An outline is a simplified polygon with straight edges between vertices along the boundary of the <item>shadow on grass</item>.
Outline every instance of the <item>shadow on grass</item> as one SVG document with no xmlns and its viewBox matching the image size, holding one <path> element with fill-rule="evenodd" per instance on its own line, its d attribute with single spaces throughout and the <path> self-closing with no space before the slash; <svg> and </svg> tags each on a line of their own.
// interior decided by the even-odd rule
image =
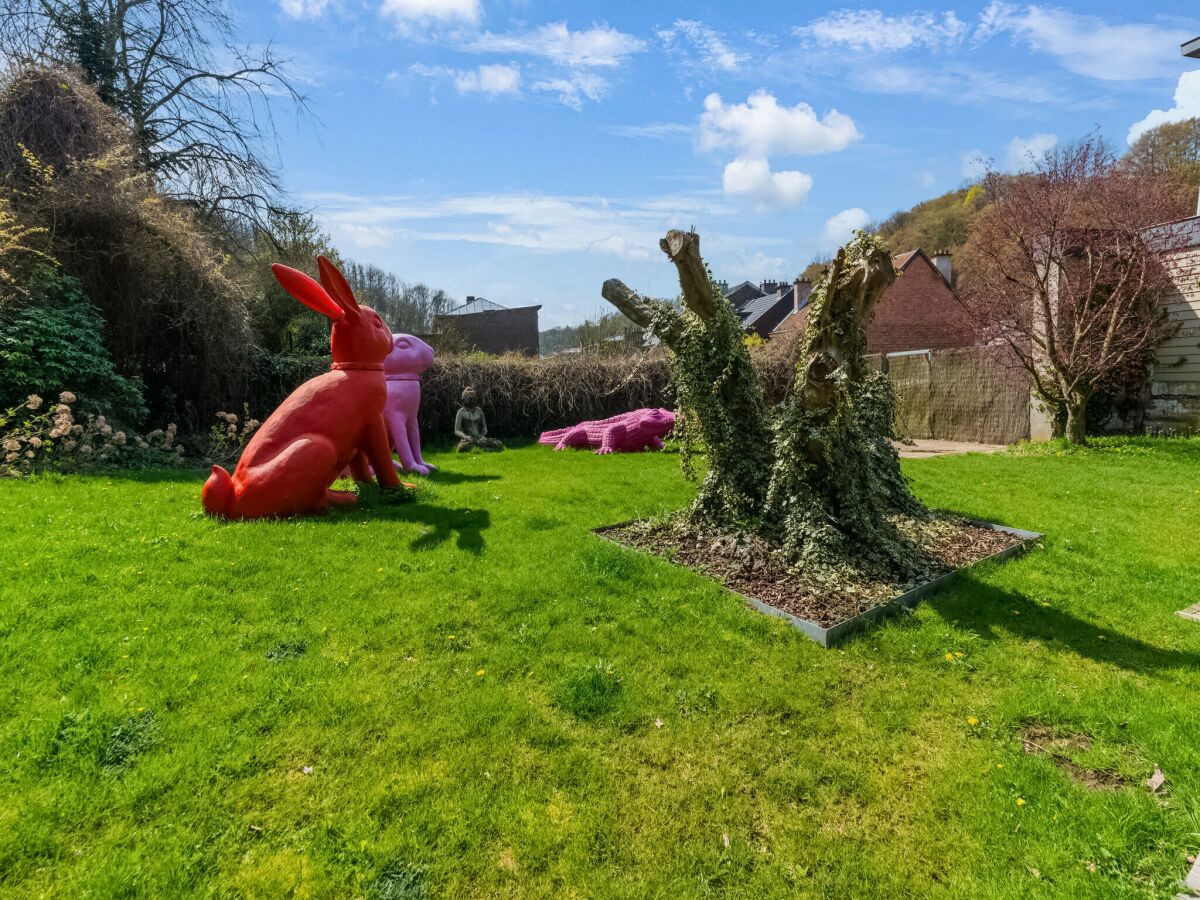
<svg viewBox="0 0 1200 900">
<path fill-rule="evenodd" d="M 433 549 L 454 537 L 457 548 L 477 555 L 482 552 L 485 543 L 483 534 L 491 525 L 490 514 L 487 510 L 462 507 L 455 508 L 432 505 L 420 499 L 413 502 L 396 502 L 380 497 L 378 489 L 368 489 L 355 507 L 345 510 L 332 509 L 325 516 L 316 516 L 306 520 L 327 525 L 335 525 L 367 519 L 403 522 L 426 526 L 426 532 L 410 542 L 409 549 L 415 551 Z"/>
<path fill-rule="evenodd" d="M 500 474 L 466 473 L 449 471 L 443 468 L 437 468 L 428 478 L 432 484 L 452 484 L 495 481 L 502 478 Z"/>
<path fill-rule="evenodd" d="M 1065 649 L 1097 662 L 1107 663 L 1131 670 L 1162 669 L 1200 666 L 1200 653 L 1158 647 L 1112 629 L 1091 623 L 1052 605 L 1045 606 L 1022 594 L 982 583 L 968 576 L 960 576 L 955 592 L 947 592 L 929 602 L 932 609 L 953 627 L 974 632 L 987 641 L 997 640 L 1002 632 L 1041 642 L 1054 649 Z"/>
</svg>

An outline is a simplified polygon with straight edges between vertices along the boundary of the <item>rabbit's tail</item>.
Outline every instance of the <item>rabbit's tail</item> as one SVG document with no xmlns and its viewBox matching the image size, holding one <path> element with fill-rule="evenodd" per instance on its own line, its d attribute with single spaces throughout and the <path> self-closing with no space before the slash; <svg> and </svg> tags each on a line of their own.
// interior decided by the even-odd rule
<svg viewBox="0 0 1200 900">
<path fill-rule="evenodd" d="M 228 472 L 218 465 L 214 465 L 210 476 L 205 483 L 202 490 L 202 503 L 206 512 L 210 515 L 220 517 L 227 517 L 234 494 L 234 488 L 232 479 Z"/>
</svg>

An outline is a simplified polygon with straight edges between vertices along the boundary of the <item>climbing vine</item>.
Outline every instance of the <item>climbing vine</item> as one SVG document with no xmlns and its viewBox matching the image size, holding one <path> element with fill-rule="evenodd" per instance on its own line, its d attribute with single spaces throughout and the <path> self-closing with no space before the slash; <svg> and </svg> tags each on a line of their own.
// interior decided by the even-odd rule
<svg viewBox="0 0 1200 900">
<path fill-rule="evenodd" d="M 684 311 L 641 297 L 615 279 L 606 282 L 602 294 L 634 321 L 652 330 L 671 351 L 670 368 L 682 414 L 682 463 L 686 475 L 692 471 L 693 454 L 703 446 L 709 467 L 689 517 L 723 530 L 754 530 L 784 551 L 797 567 L 835 569 L 849 564 L 885 577 L 911 577 L 927 563 L 901 524 L 928 516 L 909 491 L 891 443 L 894 397 L 888 378 L 866 366 L 866 330 L 877 299 L 896 277 L 889 252 L 879 239 L 861 232 L 841 250 L 809 299 L 796 381 L 777 416 L 769 411 L 734 308 L 719 291 L 699 255 L 698 235 L 673 231 L 659 244 L 679 269 Z"/>
</svg>

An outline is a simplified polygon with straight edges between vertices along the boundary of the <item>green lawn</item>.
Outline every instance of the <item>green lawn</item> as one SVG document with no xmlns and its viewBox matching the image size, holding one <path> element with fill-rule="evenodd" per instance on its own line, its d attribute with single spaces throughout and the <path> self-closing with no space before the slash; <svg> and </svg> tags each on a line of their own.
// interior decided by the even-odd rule
<svg viewBox="0 0 1200 900">
<path fill-rule="evenodd" d="M 1174 615 L 1200 599 L 1200 440 L 1112 441 L 1086 453 L 955 457 L 906 463 L 918 494 L 930 504 L 1047 534 L 1044 548 L 1003 566 L 982 567 L 906 617 L 828 652 L 700 577 L 595 538 L 589 528 L 683 506 L 690 494 L 672 455 L 596 456 L 533 446 L 492 456 L 432 455 L 441 468 L 421 502 L 291 523 L 220 524 L 199 514 L 200 475 L 169 473 L 0 481 L 0 894 L 66 896 L 505 896 L 1168 897 L 1200 843 L 1200 627 Z M 1079 785 L 1049 756 L 1023 753 L 1021 731 L 1032 723 L 1090 737 L 1090 748 L 1065 751 L 1074 765 L 1124 774 L 1131 786 L 1105 791 Z M 1154 797 L 1141 784 L 1160 764 L 1168 789 Z"/>
</svg>

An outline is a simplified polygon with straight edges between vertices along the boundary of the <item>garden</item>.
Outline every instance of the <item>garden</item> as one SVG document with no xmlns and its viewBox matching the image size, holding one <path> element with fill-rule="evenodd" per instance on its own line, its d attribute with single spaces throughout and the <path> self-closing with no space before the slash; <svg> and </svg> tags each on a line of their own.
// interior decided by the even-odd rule
<svg viewBox="0 0 1200 900">
<path fill-rule="evenodd" d="M 73 6 L 61 0 L 1 0 L 0 102 L 0 896 L 576 897 L 1173 897 L 1189 869 L 1199 879 L 1200 613 L 1200 436 L 1143 432 L 1152 374 L 1187 375 L 1188 357 L 1163 365 L 1166 344 L 1186 335 L 1168 256 L 1193 247 L 1182 221 L 1195 160 L 1158 172 L 1144 143 L 1119 159 L 1097 133 L 1047 150 L 1028 170 L 988 170 L 951 202 L 851 231 L 810 265 L 813 278 L 791 332 L 753 335 L 702 255 L 698 230 L 666 230 L 655 263 L 674 266 L 675 297 L 646 296 L 614 277 L 593 286 L 609 307 L 594 320 L 555 329 L 572 354 L 487 355 L 441 323 L 454 303 L 446 292 L 343 257 L 312 211 L 291 204 L 272 153 L 273 109 L 305 110 L 299 84 L 270 44 L 241 46 L 230 9 L 211 0 Z M 963 267 L 930 272 L 961 300 L 975 346 L 1022 374 L 1056 439 L 994 452 L 901 460 L 896 388 L 867 334 L 883 295 L 904 273 L 894 242 L 935 212 Z M 653 253 L 605 238 L 632 284 Z M 1191 126 L 1150 135 L 1153 147 L 1188 144 Z M 772 184 L 798 185 L 807 174 L 766 169 Z"/>
<path fill-rule="evenodd" d="M 223 523 L 200 512 L 202 472 L 168 469 L 0 480 L 4 580 L 0 592 L 0 890 L 17 895 L 685 896 L 716 895 L 1172 896 L 1195 850 L 1200 630 L 1175 614 L 1200 594 L 1194 524 L 1200 509 L 1197 439 L 1103 438 L 1087 449 L 1049 448 L 903 462 L 915 495 L 931 507 L 1047 533 L 1039 547 L 1013 562 L 978 565 L 909 614 L 826 651 L 782 620 L 761 615 L 711 579 L 592 534 L 592 528 L 680 509 L 696 491 L 679 476 L 677 454 L 558 453 L 534 444 L 495 454 L 427 453 L 438 472 L 421 482 L 418 503 L 392 504 L 367 496 L 361 509 L 309 519 Z M 1157 766 L 1166 784 L 1146 787 Z"/>
</svg>

